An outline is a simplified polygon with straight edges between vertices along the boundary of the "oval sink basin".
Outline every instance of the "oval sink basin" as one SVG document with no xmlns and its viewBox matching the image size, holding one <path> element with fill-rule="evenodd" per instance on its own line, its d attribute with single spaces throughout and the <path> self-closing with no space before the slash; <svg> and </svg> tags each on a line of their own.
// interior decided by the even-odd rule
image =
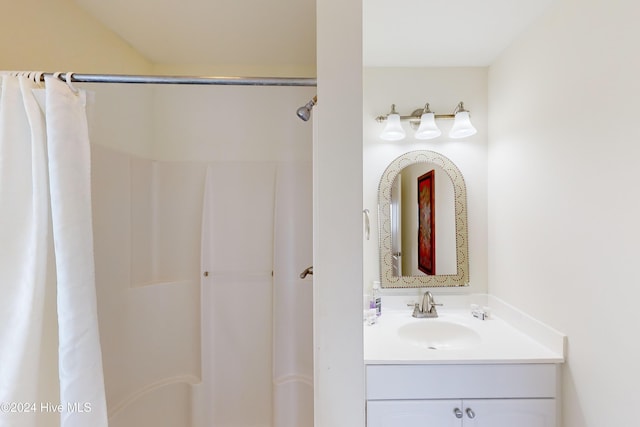
<svg viewBox="0 0 640 427">
<path fill-rule="evenodd" d="M 444 321 L 425 319 L 424 321 L 416 322 L 401 326 L 398 330 L 399 337 L 421 347 L 434 350 L 455 349 L 465 349 L 479 344 L 481 340 L 480 335 L 468 327 L 455 323 Z"/>
</svg>

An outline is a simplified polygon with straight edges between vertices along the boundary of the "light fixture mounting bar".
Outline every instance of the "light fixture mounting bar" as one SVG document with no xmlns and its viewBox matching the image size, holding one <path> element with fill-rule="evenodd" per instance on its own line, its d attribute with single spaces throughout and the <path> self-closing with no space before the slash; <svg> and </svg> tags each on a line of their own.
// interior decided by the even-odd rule
<svg viewBox="0 0 640 427">
<path fill-rule="evenodd" d="M 376 121 L 380 123 L 386 122 L 384 129 L 380 134 L 380 138 L 387 141 L 398 141 L 406 138 L 406 133 L 401 124 L 402 121 L 408 121 L 411 127 L 416 130 L 414 138 L 418 140 L 427 140 L 439 137 L 442 133 L 435 121 L 437 119 L 454 120 L 454 123 L 449 132 L 448 136 L 453 139 L 462 138 L 474 135 L 478 132 L 470 121 L 470 112 L 464 108 L 463 102 L 459 102 L 454 110 L 452 114 L 436 114 L 430 110 L 430 106 L 427 102 L 423 108 L 416 109 L 409 115 L 401 116 L 396 110 L 396 104 L 391 104 L 391 111 L 387 114 L 376 117 Z"/>
<path fill-rule="evenodd" d="M 420 121 L 423 109 L 415 109 L 411 115 L 405 116 L 400 116 L 400 120 L 409 121 Z M 435 119 L 455 119 L 455 114 L 434 114 Z M 381 123 L 387 120 L 387 115 L 383 115 L 376 117 L 376 121 Z"/>
</svg>

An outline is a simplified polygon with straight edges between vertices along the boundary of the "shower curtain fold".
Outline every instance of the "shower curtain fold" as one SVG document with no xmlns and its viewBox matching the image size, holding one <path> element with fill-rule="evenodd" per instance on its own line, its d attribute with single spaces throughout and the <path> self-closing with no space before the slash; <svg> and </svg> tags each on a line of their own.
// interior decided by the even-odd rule
<svg viewBox="0 0 640 427">
<path fill-rule="evenodd" d="M 14 404 L 16 411 L 0 410 L 0 427 L 107 427 L 107 422 L 96 306 L 91 218 L 89 147 L 83 91 L 75 93 L 64 83 L 49 78 L 46 82 L 46 114 L 39 108 L 33 93 L 38 86 L 25 77 L 2 76 L 0 100 L 0 293 L 0 401 L 3 405 Z M 55 341 L 50 335 L 50 321 L 45 308 L 54 305 L 55 277 L 50 277 L 54 248 L 56 261 L 58 328 L 58 358 L 55 354 Z M 59 362 L 57 370 L 50 363 L 57 358 Z M 59 385 L 59 391 L 52 390 L 50 384 Z"/>
<path fill-rule="evenodd" d="M 46 287 L 56 283 L 47 282 L 48 196 L 46 169 L 46 142 L 43 117 L 31 92 L 35 85 L 26 79 L 3 78 L 0 103 L 0 330 L 0 402 L 5 405 L 12 402 L 30 402 L 39 392 L 39 369 L 42 350 L 41 345 Z M 4 408 L 0 413 L 0 427 L 29 427 L 39 425 L 40 414 L 36 411 L 19 413 Z"/>
<path fill-rule="evenodd" d="M 60 387 L 60 402 L 66 410 L 61 412 L 61 427 L 107 427 L 107 415 L 98 326 L 92 232 L 90 158 L 90 150 L 85 108 L 87 92 L 81 91 L 75 93 L 65 84 L 51 77 L 46 77 L 46 106 L 51 202 L 51 211 L 58 283 L 59 363 Z"/>
</svg>

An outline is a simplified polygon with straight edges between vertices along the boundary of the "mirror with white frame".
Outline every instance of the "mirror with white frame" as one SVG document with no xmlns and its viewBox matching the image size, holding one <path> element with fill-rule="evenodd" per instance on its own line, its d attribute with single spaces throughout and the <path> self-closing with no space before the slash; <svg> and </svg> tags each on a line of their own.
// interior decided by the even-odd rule
<svg viewBox="0 0 640 427">
<path fill-rule="evenodd" d="M 404 154 L 395 159 L 384 171 L 379 185 L 378 202 L 380 266 L 381 286 L 387 288 L 466 286 L 469 281 L 466 187 L 461 172 L 450 159 L 434 151 L 420 150 Z"/>
</svg>

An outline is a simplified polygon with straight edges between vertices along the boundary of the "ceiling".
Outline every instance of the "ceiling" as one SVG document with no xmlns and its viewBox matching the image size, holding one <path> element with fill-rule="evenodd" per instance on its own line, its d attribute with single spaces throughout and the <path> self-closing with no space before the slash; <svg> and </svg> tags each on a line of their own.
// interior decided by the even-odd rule
<svg viewBox="0 0 640 427">
<path fill-rule="evenodd" d="M 363 53 L 365 66 L 443 67 L 448 66 L 487 66 L 530 24 L 546 10 L 554 0 L 363 0 L 364 17 L 363 24 Z"/>
<path fill-rule="evenodd" d="M 150 61 L 157 64 L 209 64 L 260 65 L 315 64 L 315 0 L 91 0 L 73 0 L 80 6 L 125 40 Z"/>
<path fill-rule="evenodd" d="M 80 6 L 125 40 L 150 61 L 157 64 L 239 65 L 306 66 L 315 64 L 315 0 L 73 0 Z M 455 66 L 488 66 L 505 47 L 555 0 L 363 0 L 363 36 L 364 62 L 366 66 L 399 66 L 422 67 Z"/>
</svg>

